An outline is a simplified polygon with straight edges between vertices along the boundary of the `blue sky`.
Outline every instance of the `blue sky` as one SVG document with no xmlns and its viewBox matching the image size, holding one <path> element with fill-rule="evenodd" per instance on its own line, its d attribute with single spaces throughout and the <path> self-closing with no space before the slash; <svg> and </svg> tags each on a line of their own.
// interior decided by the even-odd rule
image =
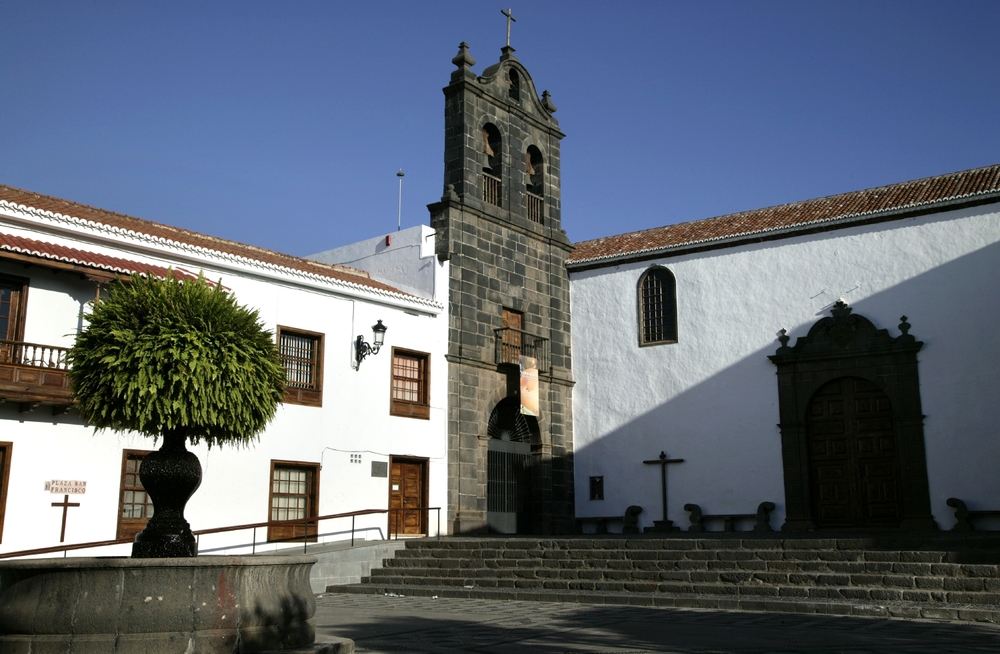
<svg viewBox="0 0 1000 654">
<path fill-rule="evenodd" d="M 397 170 L 404 169 L 403 227 L 427 222 L 426 205 L 441 196 L 443 171 L 443 96 L 459 41 L 468 41 L 479 72 L 498 59 L 506 31 L 500 5 L 479 1 L 401 2 L 149 2 L 1 0 L 0 183 L 302 256 L 396 230 Z M 512 44 L 539 89 L 550 89 L 563 132 L 562 167 L 563 226 L 575 241 L 1000 163 L 1000 1 L 780 2 L 593 2 L 578 0 L 515 5 Z"/>
</svg>

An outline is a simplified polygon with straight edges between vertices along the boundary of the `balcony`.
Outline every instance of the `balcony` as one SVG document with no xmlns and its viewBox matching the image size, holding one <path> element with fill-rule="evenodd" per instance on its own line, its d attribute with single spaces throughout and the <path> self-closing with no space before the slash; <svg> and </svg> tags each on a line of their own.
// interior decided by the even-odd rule
<svg viewBox="0 0 1000 654">
<path fill-rule="evenodd" d="M 485 203 L 501 207 L 501 179 L 490 174 L 484 171 L 482 175 L 483 187 L 483 198 Z"/>
<path fill-rule="evenodd" d="M 527 216 L 530 221 L 539 224 L 543 224 L 544 206 L 544 200 L 542 197 L 530 192 L 526 192 L 526 200 Z"/>
<path fill-rule="evenodd" d="M 69 386 L 68 375 L 67 348 L 8 340 L 0 340 L 0 401 L 20 402 L 22 412 L 31 410 L 39 404 L 67 407 L 75 402 Z"/>
<path fill-rule="evenodd" d="M 533 357 L 538 360 L 538 372 L 545 372 L 549 371 L 550 354 L 549 339 L 533 335 L 522 330 L 510 327 L 495 328 L 495 363 L 519 365 L 521 356 Z"/>
</svg>

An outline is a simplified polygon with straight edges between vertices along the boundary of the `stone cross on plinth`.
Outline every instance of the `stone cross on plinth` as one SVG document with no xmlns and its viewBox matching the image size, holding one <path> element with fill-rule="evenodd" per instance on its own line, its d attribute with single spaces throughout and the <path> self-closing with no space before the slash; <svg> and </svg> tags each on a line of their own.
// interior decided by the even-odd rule
<svg viewBox="0 0 1000 654">
<path fill-rule="evenodd" d="M 60 543 L 64 542 L 65 538 L 66 523 L 68 508 L 73 507 L 79 507 L 80 503 L 76 502 L 71 504 L 68 500 L 68 495 L 64 495 L 64 501 L 61 503 L 56 502 L 52 503 L 53 507 L 63 507 L 61 527 Z"/>
<path fill-rule="evenodd" d="M 667 464 L 684 462 L 684 459 L 668 459 L 666 453 L 662 451 L 657 459 L 643 461 L 644 464 L 655 464 L 660 465 L 661 469 L 662 514 L 662 520 L 658 521 L 654 521 L 654 526 L 645 528 L 644 531 L 649 532 L 662 532 L 677 531 L 681 528 L 673 526 L 672 521 L 667 518 Z"/>
</svg>

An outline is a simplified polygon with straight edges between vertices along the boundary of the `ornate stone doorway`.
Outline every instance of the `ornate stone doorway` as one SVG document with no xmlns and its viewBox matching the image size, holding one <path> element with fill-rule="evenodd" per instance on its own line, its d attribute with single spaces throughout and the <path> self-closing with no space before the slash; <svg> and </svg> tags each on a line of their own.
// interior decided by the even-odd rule
<svg viewBox="0 0 1000 654">
<path fill-rule="evenodd" d="M 916 352 L 924 345 L 908 333 L 911 326 L 904 315 L 899 326 L 902 335 L 894 338 L 861 315 L 853 315 L 849 306 L 840 301 L 831 309 L 831 316 L 819 320 L 791 348 L 783 329 L 779 349 L 769 358 L 777 367 L 786 515 L 782 531 L 809 531 L 819 529 L 872 529 L 937 530 L 931 514 Z"/>
<path fill-rule="evenodd" d="M 888 396 L 872 382 L 859 378 L 845 377 L 829 382 L 813 395 L 808 407 L 807 422 L 812 513 L 819 528 L 899 527 L 901 515 L 899 488 L 899 469 L 892 406 Z"/>
</svg>

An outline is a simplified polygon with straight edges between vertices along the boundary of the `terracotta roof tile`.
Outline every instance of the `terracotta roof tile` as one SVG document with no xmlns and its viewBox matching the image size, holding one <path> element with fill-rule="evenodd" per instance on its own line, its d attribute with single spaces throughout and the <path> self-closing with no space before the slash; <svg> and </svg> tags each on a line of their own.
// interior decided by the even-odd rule
<svg viewBox="0 0 1000 654">
<path fill-rule="evenodd" d="M 385 284 L 372 280 L 366 272 L 344 266 L 321 263 L 245 244 L 158 223 L 0 184 L 0 200 L 15 204 L 65 215 L 137 233 L 204 248 L 269 264 L 276 265 L 403 296 L 416 297 Z"/>
<path fill-rule="evenodd" d="M 969 198 L 973 196 L 1000 193 L 1000 164 L 991 166 L 832 196 L 618 235 L 577 243 L 567 263 L 571 266 L 590 262 L 708 242 L 801 227 L 807 228 L 816 224 Z"/>
<path fill-rule="evenodd" d="M 100 254 L 8 234 L 0 233 L 0 251 L 9 251 L 36 257 L 64 262 L 124 274 L 151 274 L 163 278 L 172 275 L 179 279 L 197 279 L 197 276 L 181 268 L 168 269 L 163 267 Z"/>
</svg>

